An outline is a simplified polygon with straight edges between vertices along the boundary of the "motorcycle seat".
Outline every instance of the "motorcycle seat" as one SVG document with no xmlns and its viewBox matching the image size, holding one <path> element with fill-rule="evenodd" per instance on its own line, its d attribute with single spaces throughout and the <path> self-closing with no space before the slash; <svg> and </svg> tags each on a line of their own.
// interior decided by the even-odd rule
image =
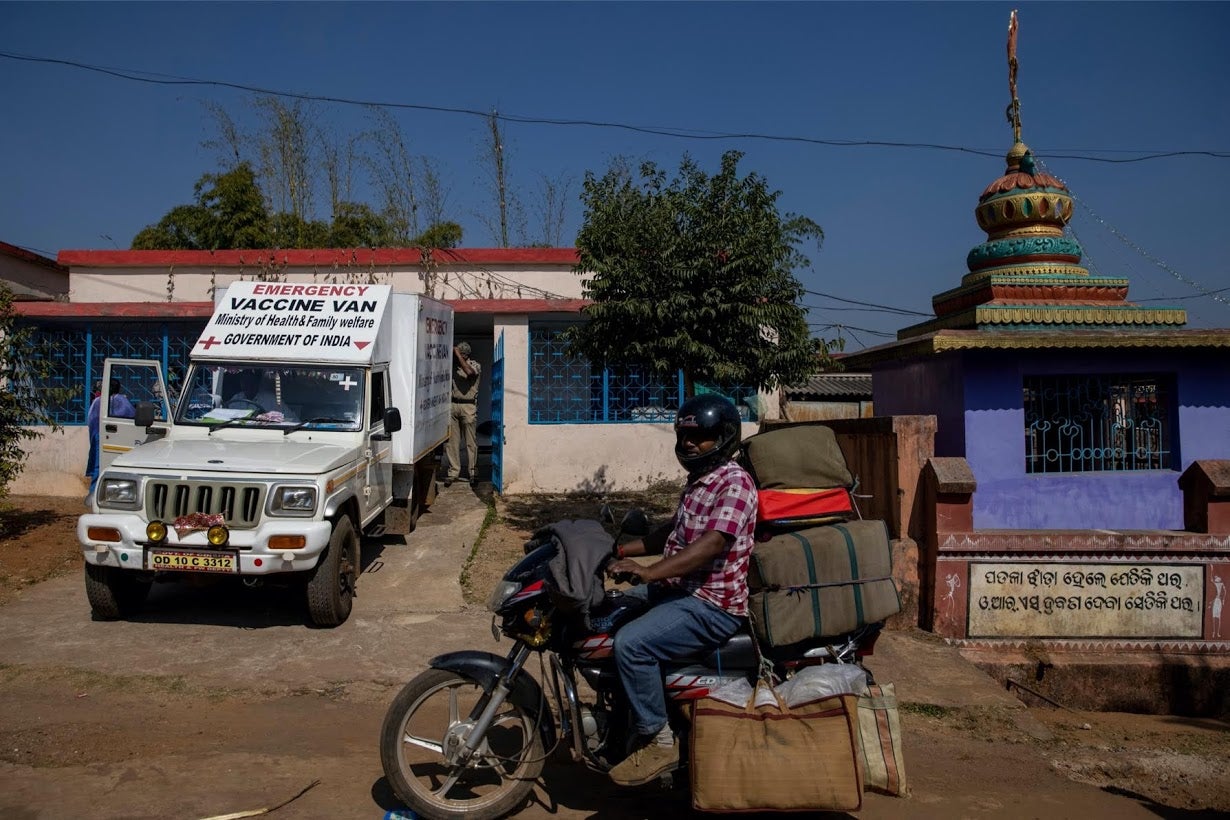
<svg viewBox="0 0 1230 820">
<path fill-rule="evenodd" d="M 707 651 L 682 659 L 687 662 L 695 662 L 711 668 L 734 669 L 756 669 L 759 665 L 759 657 L 752 636 L 742 628 L 716 649 Z"/>
</svg>

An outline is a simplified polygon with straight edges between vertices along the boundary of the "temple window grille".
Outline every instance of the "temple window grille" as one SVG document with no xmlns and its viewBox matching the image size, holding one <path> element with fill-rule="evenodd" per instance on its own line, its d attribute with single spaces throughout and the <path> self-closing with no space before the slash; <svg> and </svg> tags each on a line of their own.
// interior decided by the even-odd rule
<svg viewBox="0 0 1230 820">
<path fill-rule="evenodd" d="M 636 369 L 603 368 L 592 365 L 588 360 L 570 355 L 561 337 L 563 326 L 532 323 L 530 327 L 529 376 L 529 420 L 530 424 L 625 423 L 671 423 L 684 395 L 684 379 L 681 370 L 671 379 L 655 378 Z M 715 392 L 732 399 L 744 420 L 757 420 L 753 407 L 758 391 L 754 388 L 739 387 L 721 388 L 709 385 L 697 385 L 696 393 Z"/>
<path fill-rule="evenodd" d="M 1173 378 L 1160 375 L 1071 375 L 1027 376 L 1024 380 L 1025 447 L 1027 474 L 1071 473 L 1159 470 L 1172 469 L 1172 439 L 1174 434 L 1170 402 L 1173 394 Z"/>
<path fill-rule="evenodd" d="M 167 322 L 163 321 L 141 322 L 87 321 L 88 322 L 32 324 L 31 345 L 34 355 L 50 360 L 51 368 L 47 378 L 37 380 L 37 386 L 45 388 L 69 388 L 70 398 L 50 406 L 48 415 L 59 425 L 68 426 L 85 425 L 92 397 L 91 390 L 94 383 L 102 378 L 104 359 L 111 358 L 154 359 L 162 363 L 164 378 L 171 378 L 169 388 L 174 394 L 178 389 L 178 378 L 186 373 L 190 353 L 205 325 L 204 321 Z M 147 396 L 135 396 L 134 400 L 148 400 Z"/>
</svg>

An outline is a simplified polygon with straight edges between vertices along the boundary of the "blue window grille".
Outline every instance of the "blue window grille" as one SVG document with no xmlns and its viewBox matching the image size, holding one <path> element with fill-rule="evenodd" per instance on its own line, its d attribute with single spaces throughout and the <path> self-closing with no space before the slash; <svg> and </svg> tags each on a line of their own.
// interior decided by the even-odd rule
<svg viewBox="0 0 1230 820">
<path fill-rule="evenodd" d="M 1030 474 L 1160 470 L 1173 469 L 1171 407 L 1172 379 L 1163 375 L 1069 375 L 1029 376 L 1024 379 L 1026 473 Z"/>
<path fill-rule="evenodd" d="M 659 379 L 635 369 L 598 368 L 585 359 L 571 355 L 561 337 L 564 327 L 544 324 L 530 324 L 529 382 L 529 420 L 531 424 L 622 423 L 672 422 L 684 394 L 684 379 L 681 371 L 669 380 Z M 758 391 L 753 387 L 719 388 L 711 385 L 697 385 L 696 392 L 718 393 L 732 399 L 744 420 L 755 420 L 754 403 Z"/>
<path fill-rule="evenodd" d="M 96 321 L 30 325 L 32 347 L 36 354 L 51 361 L 50 373 L 46 378 L 36 380 L 36 388 L 68 388 L 72 397 L 49 407 L 49 416 L 58 424 L 65 426 L 85 425 L 92 397 L 91 387 L 102 378 L 104 359 L 109 358 L 155 359 L 161 362 L 164 374 L 170 374 L 172 392 L 177 389 L 177 379 L 186 373 L 190 353 L 205 325 L 205 320 L 176 321 L 120 322 Z"/>
</svg>

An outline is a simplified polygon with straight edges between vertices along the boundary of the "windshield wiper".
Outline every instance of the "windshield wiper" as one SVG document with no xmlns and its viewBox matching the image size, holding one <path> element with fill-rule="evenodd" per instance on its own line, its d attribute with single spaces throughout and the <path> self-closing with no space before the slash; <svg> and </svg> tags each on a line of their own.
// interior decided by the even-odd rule
<svg viewBox="0 0 1230 820">
<path fill-rule="evenodd" d="M 248 422 L 253 421 L 253 417 L 249 416 L 242 417 L 231 419 L 219 424 L 209 426 L 208 435 L 212 435 L 213 432 L 233 426 L 234 426 L 242 422 Z"/>
<path fill-rule="evenodd" d="M 300 422 L 284 430 L 284 435 L 288 435 L 310 424 L 327 423 L 352 424 L 354 423 L 353 419 L 330 417 L 315 417 Z"/>
</svg>

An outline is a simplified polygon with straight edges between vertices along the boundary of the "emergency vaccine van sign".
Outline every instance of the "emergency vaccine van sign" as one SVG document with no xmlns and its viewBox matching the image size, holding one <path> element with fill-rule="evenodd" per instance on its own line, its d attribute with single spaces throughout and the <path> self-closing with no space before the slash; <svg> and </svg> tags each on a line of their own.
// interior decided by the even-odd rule
<svg viewBox="0 0 1230 820">
<path fill-rule="evenodd" d="M 215 311 L 193 350 L 193 356 L 200 358 L 268 359 L 309 359 L 361 363 L 370 360 L 391 291 L 390 285 L 352 284 L 306 284 L 242 281 L 231 284 L 215 306 Z"/>
</svg>

